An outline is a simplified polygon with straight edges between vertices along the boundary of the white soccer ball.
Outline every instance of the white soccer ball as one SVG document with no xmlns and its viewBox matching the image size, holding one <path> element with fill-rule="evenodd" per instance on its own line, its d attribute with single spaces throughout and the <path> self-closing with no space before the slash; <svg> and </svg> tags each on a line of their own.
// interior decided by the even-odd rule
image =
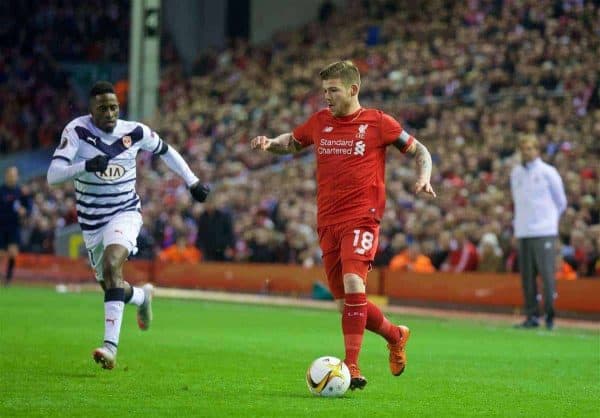
<svg viewBox="0 0 600 418">
<path fill-rule="evenodd" d="M 306 373 L 306 381 L 310 392 L 316 396 L 333 397 L 338 397 L 343 395 L 348 389 L 350 384 L 351 378 L 349 369 L 343 361 L 335 357 L 329 356 L 325 356 L 317 359 L 311 364 Z"/>
</svg>

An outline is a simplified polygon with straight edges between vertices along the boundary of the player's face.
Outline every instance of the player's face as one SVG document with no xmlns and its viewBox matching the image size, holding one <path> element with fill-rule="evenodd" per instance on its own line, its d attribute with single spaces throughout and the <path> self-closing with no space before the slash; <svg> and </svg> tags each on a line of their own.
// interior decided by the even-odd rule
<svg viewBox="0 0 600 418">
<path fill-rule="evenodd" d="M 520 145 L 520 149 L 522 160 L 525 162 L 529 162 L 534 160 L 538 155 L 538 150 L 535 144 L 534 144 L 530 142 L 525 142 Z"/>
<path fill-rule="evenodd" d="M 322 85 L 326 102 L 333 115 L 337 117 L 348 115 L 352 104 L 354 88 L 357 90 L 357 86 L 345 86 L 341 79 L 338 78 L 334 79 L 322 80 Z"/>
<path fill-rule="evenodd" d="M 119 114 L 119 104 L 116 95 L 113 93 L 98 94 L 90 100 L 90 112 L 92 116 L 93 123 L 100 129 L 110 134 L 115 128 Z"/>
</svg>

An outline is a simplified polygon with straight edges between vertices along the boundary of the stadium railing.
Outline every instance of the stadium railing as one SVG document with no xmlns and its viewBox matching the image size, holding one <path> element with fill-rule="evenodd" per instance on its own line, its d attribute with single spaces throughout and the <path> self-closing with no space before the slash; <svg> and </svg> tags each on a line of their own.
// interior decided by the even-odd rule
<svg viewBox="0 0 600 418">
<path fill-rule="evenodd" d="M 294 265 L 270 264 L 222 263 L 175 264 L 155 261 L 132 260 L 125 264 L 124 276 L 133 284 L 151 282 L 161 287 L 165 287 L 216 291 L 310 297 L 315 283 L 327 283 L 322 267 L 306 268 Z M 371 295 L 384 297 L 392 304 L 481 311 L 514 312 L 522 307 L 522 294 L 520 278 L 517 274 L 457 273 L 420 274 L 407 272 L 391 272 L 386 269 L 375 269 L 370 273 L 368 290 Z M 86 259 L 34 254 L 19 254 L 15 271 L 16 282 L 60 284 L 75 284 L 94 283 L 93 276 Z M 557 282 L 558 297 L 556 301 L 556 309 L 573 317 L 600 318 L 600 306 L 597 302 L 597 296 L 600 292 L 600 280 L 596 278 Z"/>
</svg>

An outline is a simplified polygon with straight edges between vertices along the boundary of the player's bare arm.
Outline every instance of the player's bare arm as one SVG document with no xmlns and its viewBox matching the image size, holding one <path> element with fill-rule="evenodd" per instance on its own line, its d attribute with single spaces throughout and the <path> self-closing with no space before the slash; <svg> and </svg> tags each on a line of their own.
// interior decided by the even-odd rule
<svg viewBox="0 0 600 418">
<path fill-rule="evenodd" d="M 286 133 L 273 138 L 269 138 L 265 136 L 257 136 L 251 140 L 251 149 L 258 149 L 268 151 L 275 154 L 286 154 L 295 153 L 301 150 L 301 144 L 295 139 L 291 133 Z"/>
<path fill-rule="evenodd" d="M 410 136 L 406 138 L 406 132 L 403 131 L 402 134 L 394 144 L 398 149 L 403 150 L 408 154 L 414 156 L 416 161 L 417 180 L 414 186 L 414 192 L 417 194 L 421 192 L 437 197 L 430 183 L 432 168 L 432 158 L 427 148 L 415 138 Z M 406 147 L 408 143 L 408 149 Z"/>
</svg>

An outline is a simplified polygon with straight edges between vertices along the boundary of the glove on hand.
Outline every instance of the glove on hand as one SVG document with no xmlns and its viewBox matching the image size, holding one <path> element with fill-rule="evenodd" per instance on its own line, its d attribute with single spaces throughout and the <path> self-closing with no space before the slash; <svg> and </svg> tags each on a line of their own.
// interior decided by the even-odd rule
<svg viewBox="0 0 600 418">
<path fill-rule="evenodd" d="M 200 202 L 204 202 L 210 192 L 210 188 L 207 184 L 202 184 L 198 181 L 189 188 L 189 190 L 192 196 L 196 201 Z"/>
<path fill-rule="evenodd" d="M 109 158 L 105 155 L 98 155 L 93 158 L 85 162 L 85 170 L 88 172 L 104 172 L 108 165 Z"/>
</svg>

